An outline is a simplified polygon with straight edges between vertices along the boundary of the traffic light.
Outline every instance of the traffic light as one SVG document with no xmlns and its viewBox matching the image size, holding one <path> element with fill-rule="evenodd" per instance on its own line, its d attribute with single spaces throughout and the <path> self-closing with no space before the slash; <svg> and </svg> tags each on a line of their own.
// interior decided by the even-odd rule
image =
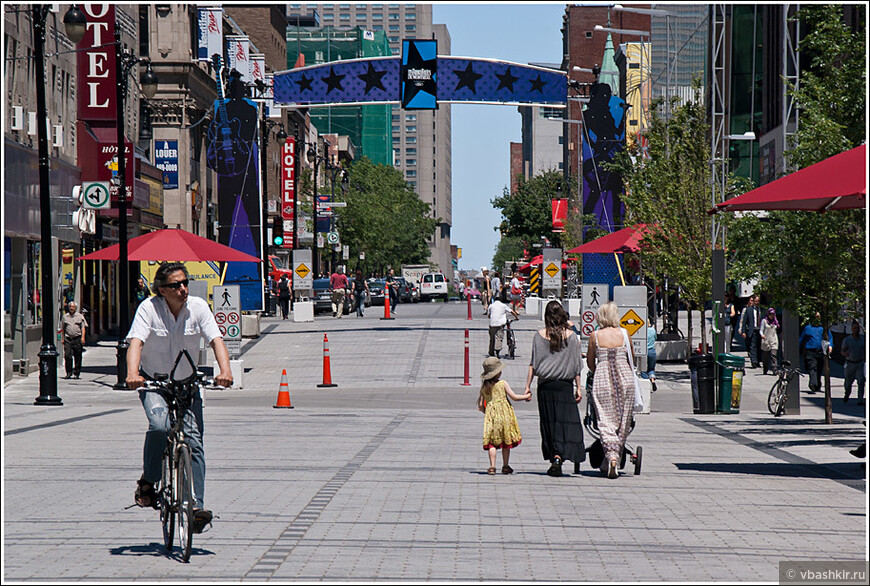
<svg viewBox="0 0 870 586">
<path fill-rule="evenodd" d="M 284 241 L 284 231 L 283 218 L 279 216 L 280 217 L 272 217 L 272 244 L 275 246 L 282 246 Z"/>
</svg>

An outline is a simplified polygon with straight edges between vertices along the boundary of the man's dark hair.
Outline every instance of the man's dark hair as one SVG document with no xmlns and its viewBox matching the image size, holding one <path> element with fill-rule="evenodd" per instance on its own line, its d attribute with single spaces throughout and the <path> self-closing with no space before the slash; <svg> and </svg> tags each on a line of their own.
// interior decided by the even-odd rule
<svg viewBox="0 0 870 586">
<path fill-rule="evenodd" d="M 153 293 L 158 296 L 162 296 L 159 291 L 159 287 L 166 285 L 169 275 L 180 270 L 184 272 L 185 278 L 189 278 L 189 274 L 184 264 L 179 262 L 165 262 L 160 265 L 155 274 L 154 281 L 152 288 Z"/>
</svg>

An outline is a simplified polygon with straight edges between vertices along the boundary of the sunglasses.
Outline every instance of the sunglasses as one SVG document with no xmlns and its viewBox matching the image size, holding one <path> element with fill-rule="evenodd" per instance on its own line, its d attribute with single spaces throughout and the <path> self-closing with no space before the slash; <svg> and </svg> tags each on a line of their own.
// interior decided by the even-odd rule
<svg viewBox="0 0 870 586">
<path fill-rule="evenodd" d="M 183 279 L 183 280 L 162 285 L 164 287 L 176 290 L 183 286 L 187 288 L 189 284 L 189 279 Z"/>
</svg>

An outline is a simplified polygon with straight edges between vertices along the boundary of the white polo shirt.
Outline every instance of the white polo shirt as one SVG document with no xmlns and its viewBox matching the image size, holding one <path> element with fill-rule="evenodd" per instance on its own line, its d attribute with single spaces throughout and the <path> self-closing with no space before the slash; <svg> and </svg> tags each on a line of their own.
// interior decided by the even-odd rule
<svg viewBox="0 0 870 586">
<path fill-rule="evenodd" d="M 507 321 L 507 315 L 510 311 L 510 307 L 499 300 L 494 300 L 489 306 L 487 310 L 490 317 L 490 327 L 495 327 L 504 326 Z"/>
<path fill-rule="evenodd" d="M 201 338 L 208 344 L 222 335 L 207 302 L 198 297 L 189 296 L 184 307 L 180 310 L 177 320 L 173 315 L 165 299 L 159 296 L 153 296 L 142 302 L 137 309 L 127 339 L 137 338 L 143 342 L 140 366 L 149 376 L 158 373 L 170 374 L 179 352 L 186 348 L 195 363 L 198 359 Z M 190 365 L 183 357 L 175 374 L 175 379 L 183 379 L 192 374 Z"/>
</svg>

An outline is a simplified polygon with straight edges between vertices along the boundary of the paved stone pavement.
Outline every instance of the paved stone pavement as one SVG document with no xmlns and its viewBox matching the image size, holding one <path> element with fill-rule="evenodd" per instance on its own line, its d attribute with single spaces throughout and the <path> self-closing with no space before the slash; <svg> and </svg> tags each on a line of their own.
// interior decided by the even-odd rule
<svg viewBox="0 0 870 586">
<path fill-rule="evenodd" d="M 265 318 L 261 337 L 243 342 L 244 389 L 207 392 L 205 411 L 208 468 L 206 502 L 218 516 L 211 531 L 196 537 L 189 565 L 165 554 L 157 512 L 129 506 L 141 466 L 141 447 L 146 424 L 136 392 L 112 390 L 116 349 L 110 340 L 87 348 L 81 380 L 58 379 L 62 407 L 33 406 L 38 390 L 38 376 L 18 377 L 3 389 L 4 460 L 3 581 L 551 581 L 695 582 L 777 581 L 780 560 L 867 560 L 867 500 L 865 471 L 849 451 L 866 437 L 863 408 L 841 402 L 841 381 L 835 379 L 834 425 L 823 425 L 822 397 L 802 393 L 801 414 L 774 419 L 766 410 L 767 391 L 774 379 L 748 370 L 740 414 L 694 415 L 685 363 L 659 364 L 659 391 L 652 396 L 652 414 L 638 416 L 629 444 L 643 447 L 642 474 L 635 476 L 629 464 L 614 481 L 582 464 L 580 474 L 549 478 L 542 458 L 535 402 L 515 404 L 524 441 L 510 456 L 515 475 L 487 476 L 487 454 L 481 449 L 482 417 L 475 407 L 481 364 L 488 344 L 487 322 L 476 303 L 472 322 L 463 303 L 400 305 L 395 321 L 381 320 L 383 309 L 371 307 L 364 318 L 319 316 L 310 324 Z M 504 376 L 516 389 L 524 386 L 532 335 L 542 322 L 524 316 L 516 325 L 519 356 L 506 364 Z M 282 368 L 287 370 L 293 409 L 274 409 Z M 328 334 L 333 388 L 321 390 L 323 335 Z M 471 386 L 463 383 L 463 333 L 470 328 Z"/>
</svg>

